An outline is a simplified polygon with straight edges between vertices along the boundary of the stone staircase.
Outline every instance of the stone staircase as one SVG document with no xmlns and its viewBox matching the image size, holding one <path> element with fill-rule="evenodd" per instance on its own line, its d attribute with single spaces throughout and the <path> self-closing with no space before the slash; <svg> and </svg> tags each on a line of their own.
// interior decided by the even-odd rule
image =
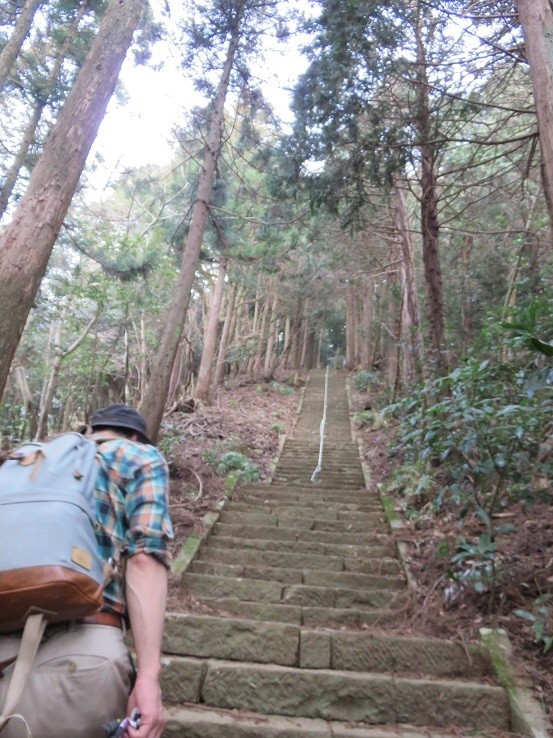
<svg viewBox="0 0 553 738">
<path fill-rule="evenodd" d="M 323 410 L 325 373 L 313 372 L 307 386 L 293 437 L 286 442 L 271 485 L 245 485 L 225 508 L 182 577 L 182 585 L 210 615 L 194 612 L 167 615 L 162 686 L 169 720 L 164 736 L 197 738 L 378 738 L 483 734 L 490 729 L 508 732 L 512 724 L 506 690 L 494 685 L 488 653 L 479 646 L 434 639 L 399 637 L 378 632 L 378 626 L 392 621 L 406 594 L 407 583 L 377 493 L 367 490 L 356 444 L 352 439 L 344 380 L 330 374 L 323 466 L 315 484 L 310 481 L 319 457 L 319 428 Z"/>
</svg>

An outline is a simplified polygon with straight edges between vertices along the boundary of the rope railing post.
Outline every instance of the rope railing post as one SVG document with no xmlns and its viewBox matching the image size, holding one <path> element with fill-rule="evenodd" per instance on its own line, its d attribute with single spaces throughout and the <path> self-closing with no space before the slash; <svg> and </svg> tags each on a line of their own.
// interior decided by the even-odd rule
<svg viewBox="0 0 553 738">
<path fill-rule="evenodd" d="M 323 416 L 320 425 L 320 442 L 318 463 L 311 477 L 311 482 L 315 482 L 322 469 L 324 441 L 324 434 L 326 422 L 328 387 L 329 368 L 328 364 L 326 368 L 323 412 Z"/>
</svg>

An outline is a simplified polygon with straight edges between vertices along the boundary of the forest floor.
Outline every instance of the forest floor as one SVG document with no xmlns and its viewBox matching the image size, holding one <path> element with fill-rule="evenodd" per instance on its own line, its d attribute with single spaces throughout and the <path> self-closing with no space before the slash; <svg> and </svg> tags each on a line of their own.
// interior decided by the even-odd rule
<svg viewBox="0 0 553 738">
<path fill-rule="evenodd" d="M 518 532 L 509 538 L 509 549 L 501 552 L 502 569 L 498 573 L 498 612 L 488 613 L 488 593 L 477 594 L 469 590 L 451 588 L 447 558 L 440 557 L 440 540 L 454 545 L 459 532 L 458 516 L 445 514 L 403 520 L 403 527 L 393 535 L 404 543 L 408 564 L 417 584 L 393 626 L 382 628 L 399 634 L 453 638 L 463 641 L 477 640 L 480 627 L 501 628 L 507 632 L 513 647 L 513 660 L 521 678 L 530 685 L 553 724 L 553 647 L 546 655 L 535 641 L 532 622 L 512 614 L 515 609 L 531 611 L 536 595 L 536 574 L 545 572 L 546 585 L 551 593 L 553 561 L 553 508 L 539 505 L 529 509 L 514 506 L 506 512 Z M 175 530 L 174 552 L 179 551 L 189 534 L 202 532 L 202 517 L 225 495 L 226 483 L 220 458 L 230 450 L 249 456 L 259 469 L 259 482 L 269 482 L 283 434 L 290 435 L 295 422 L 300 392 L 306 377 L 283 373 L 272 383 L 235 383 L 219 391 L 212 405 L 198 405 L 193 413 L 174 413 L 165 422 L 160 446 L 168 459 L 171 471 L 171 509 Z M 392 420 L 377 427 L 355 428 L 373 484 L 388 485 L 394 470 L 402 461 L 389 453 L 396 429 Z M 201 605 L 180 590 L 176 580 L 171 582 L 168 609 L 176 612 L 183 607 L 201 610 Z M 352 393 L 352 411 L 361 410 L 370 402 L 369 396 Z M 470 536 L 470 521 L 464 520 L 463 536 Z M 553 634 L 553 623 L 545 623 L 545 634 Z"/>
</svg>

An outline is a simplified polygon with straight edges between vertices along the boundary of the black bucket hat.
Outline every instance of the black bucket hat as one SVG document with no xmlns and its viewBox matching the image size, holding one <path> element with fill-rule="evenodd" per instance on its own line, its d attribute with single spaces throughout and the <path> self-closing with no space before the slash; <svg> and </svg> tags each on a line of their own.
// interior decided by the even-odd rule
<svg viewBox="0 0 553 738">
<path fill-rule="evenodd" d="M 91 426 L 93 430 L 97 427 L 125 428 L 136 432 L 141 442 L 153 445 L 146 435 L 147 429 L 147 425 L 143 416 L 136 410 L 122 403 L 116 403 L 98 410 L 93 415 L 91 421 Z"/>
</svg>

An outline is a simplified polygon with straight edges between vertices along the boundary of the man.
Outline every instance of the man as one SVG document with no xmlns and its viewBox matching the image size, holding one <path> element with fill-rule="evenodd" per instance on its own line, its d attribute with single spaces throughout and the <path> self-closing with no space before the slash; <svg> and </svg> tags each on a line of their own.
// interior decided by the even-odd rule
<svg viewBox="0 0 553 738">
<path fill-rule="evenodd" d="M 92 439 L 97 442 L 99 471 L 96 486 L 97 537 L 101 557 L 118 563 L 118 572 L 106 587 L 101 612 L 77 622 L 50 626 L 40 647 L 16 710 L 26 719 L 35 738 L 103 738 L 102 723 L 128 715 L 136 707 L 142 716 L 139 729 L 127 727 L 125 738 L 160 738 L 165 723 L 160 688 L 160 659 L 170 559 L 168 544 L 173 535 L 168 509 L 168 467 L 163 457 L 147 439 L 145 419 L 131 407 L 118 403 L 97 411 L 92 418 Z M 28 735 L 23 721 L 11 719 L 0 738 L 22 738 Z M 136 673 L 133 687 L 133 668 L 124 641 L 124 623 L 129 620 L 136 656 Z M 15 637 L 0 639 L 0 659 L 14 652 Z M 0 678 L 0 706 L 4 700 L 7 687 Z"/>
</svg>

